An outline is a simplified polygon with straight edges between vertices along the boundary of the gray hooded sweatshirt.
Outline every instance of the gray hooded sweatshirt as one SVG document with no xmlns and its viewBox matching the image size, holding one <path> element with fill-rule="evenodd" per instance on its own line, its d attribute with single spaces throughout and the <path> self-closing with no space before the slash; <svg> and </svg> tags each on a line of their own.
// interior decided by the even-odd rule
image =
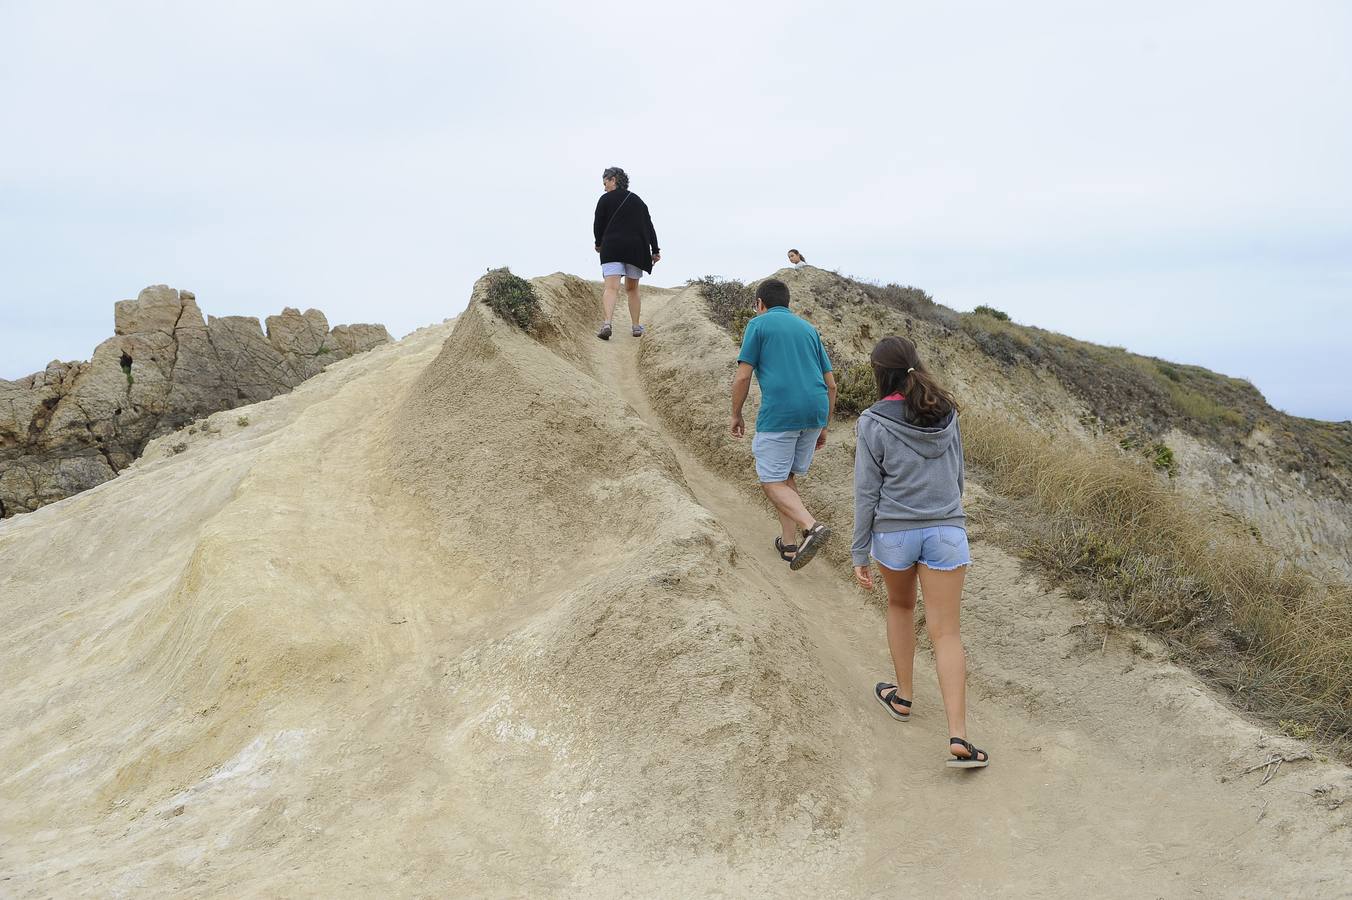
<svg viewBox="0 0 1352 900">
<path fill-rule="evenodd" d="M 861 414 L 857 427 L 854 491 L 855 503 L 855 524 L 851 553 L 854 566 L 868 565 L 872 532 L 893 532 L 939 526 L 965 527 L 965 514 L 960 501 L 964 485 L 964 460 L 957 413 L 952 411 L 936 428 L 912 425 L 905 401 L 883 399 Z"/>
</svg>

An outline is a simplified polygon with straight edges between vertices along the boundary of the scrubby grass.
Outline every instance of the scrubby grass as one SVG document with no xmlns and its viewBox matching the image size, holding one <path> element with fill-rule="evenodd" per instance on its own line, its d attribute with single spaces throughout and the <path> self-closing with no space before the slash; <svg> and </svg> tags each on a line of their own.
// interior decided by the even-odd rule
<svg viewBox="0 0 1352 900">
<path fill-rule="evenodd" d="M 838 387 L 836 407 L 837 414 L 845 417 L 857 416 L 877 401 L 877 385 L 871 365 L 865 362 L 853 362 L 847 364 L 836 372 Z"/>
<path fill-rule="evenodd" d="M 1325 422 L 1291 416 L 1274 409 L 1251 383 L 1202 368 L 1134 354 L 1120 347 L 1101 346 L 1031 326 L 1016 324 L 999 310 L 985 305 L 970 313 L 957 313 L 918 288 L 893 284 L 881 285 L 835 273 L 833 281 L 814 284 L 814 298 L 826 309 L 835 310 L 844 304 L 872 303 L 965 335 L 984 355 L 1009 368 L 1031 367 L 1049 372 L 1087 407 L 1089 430 L 1136 433 L 1153 441 L 1173 427 L 1227 451 L 1238 461 L 1252 457 L 1248 442 L 1255 427 L 1268 432 L 1274 440 L 1261 456 L 1289 472 L 1301 472 L 1310 488 L 1344 500 L 1352 500 L 1352 422 Z"/>
<path fill-rule="evenodd" d="M 1155 437 L 1174 427 L 1241 457 L 1252 430 L 1259 427 L 1271 432 L 1275 442 L 1269 451 L 1276 464 L 1287 471 L 1304 473 L 1318 487 L 1336 497 L 1352 500 L 1352 487 L 1342 474 L 1352 470 L 1352 423 L 1329 423 L 1289 416 L 1273 409 L 1250 382 L 1197 367 L 1134 354 L 1122 348 L 1096 345 L 1034 327 L 1021 325 L 976 312 L 961 315 L 961 330 L 990 358 L 1010 367 L 1032 365 L 1048 370 L 1074 395 L 1083 400 L 1094 418 L 1109 430 L 1125 427 Z"/>
<path fill-rule="evenodd" d="M 880 285 L 865 281 L 853 280 L 871 301 L 909 315 L 928 320 L 949 329 L 956 329 L 959 324 L 958 314 L 950 308 L 937 303 L 929 293 L 917 287 L 892 283 Z"/>
<path fill-rule="evenodd" d="M 735 311 L 732 316 L 728 329 L 736 342 L 740 343 L 744 335 L 746 327 L 749 323 L 756 315 L 755 311 L 750 308 L 743 308 Z"/>
<path fill-rule="evenodd" d="M 722 278 L 713 274 L 692 280 L 686 283 L 697 287 L 709 306 L 711 320 L 734 335 L 735 339 L 739 340 L 747 322 L 754 314 L 753 305 L 755 300 L 754 293 L 749 286 L 739 280 Z"/>
<path fill-rule="evenodd" d="M 985 484 L 1022 505 L 1019 529 L 1006 534 L 1020 552 L 1063 581 L 1073 592 L 1102 602 L 1105 622 L 1131 624 L 1160 634 L 1201 670 L 1234 690 L 1245 704 L 1278 720 L 1304 724 L 1345 753 L 1352 749 L 1352 584 L 1319 578 L 1287 564 L 1233 517 L 1176 489 L 1143 459 L 1120 453 L 1113 444 L 1052 440 L 1019 423 L 986 414 L 968 414 L 963 421 L 967 457 L 983 471 Z"/>
<path fill-rule="evenodd" d="M 511 273 L 507 267 L 491 270 L 486 277 L 483 300 L 499 317 L 527 331 L 531 330 L 541 312 L 539 299 L 529 281 Z"/>
</svg>

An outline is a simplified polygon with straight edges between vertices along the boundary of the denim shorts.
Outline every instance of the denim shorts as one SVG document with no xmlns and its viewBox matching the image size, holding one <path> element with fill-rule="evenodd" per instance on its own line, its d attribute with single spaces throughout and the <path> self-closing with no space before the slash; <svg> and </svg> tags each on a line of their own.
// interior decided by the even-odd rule
<svg viewBox="0 0 1352 900">
<path fill-rule="evenodd" d="M 602 264 L 602 273 L 603 277 L 618 276 L 622 275 L 632 280 L 637 280 L 641 278 L 643 274 L 643 270 L 636 266 L 621 262 L 607 262 Z"/>
<path fill-rule="evenodd" d="M 871 555 L 884 567 L 897 571 L 909 569 L 918 562 L 935 571 L 949 571 L 971 564 L 969 544 L 965 529 L 957 526 L 938 526 L 925 528 L 890 532 L 873 532 Z"/>
<path fill-rule="evenodd" d="M 763 483 L 773 483 L 786 481 L 791 473 L 798 475 L 806 474 L 814 457 L 816 443 L 822 428 L 777 432 L 756 432 L 752 444 L 758 478 Z"/>
</svg>

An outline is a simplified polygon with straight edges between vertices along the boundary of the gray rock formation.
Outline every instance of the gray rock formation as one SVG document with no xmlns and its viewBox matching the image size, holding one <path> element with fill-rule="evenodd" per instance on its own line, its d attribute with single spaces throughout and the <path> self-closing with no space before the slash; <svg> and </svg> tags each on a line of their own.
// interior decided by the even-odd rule
<svg viewBox="0 0 1352 900">
<path fill-rule="evenodd" d="M 138 457 L 149 440 L 212 412 L 261 401 L 286 392 L 332 363 L 391 340 L 383 325 L 343 325 L 330 330 L 322 312 L 289 308 L 267 319 L 266 335 L 257 318 L 235 316 L 203 318 L 193 293 L 157 285 L 115 305 L 115 335 L 97 346 L 89 362 L 53 362 L 42 372 L 14 381 L 0 380 L 0 518 L 32 510 L 107 481 Z"/>
</svg>

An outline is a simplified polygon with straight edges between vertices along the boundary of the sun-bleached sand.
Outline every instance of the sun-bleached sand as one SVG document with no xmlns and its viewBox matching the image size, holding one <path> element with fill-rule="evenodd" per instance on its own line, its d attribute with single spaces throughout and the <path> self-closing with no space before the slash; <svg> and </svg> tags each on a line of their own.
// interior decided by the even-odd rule
<svg viewBox="0 0 1352 900">
<path fill-rule="evenodd" d="M 971 669 L 969 734 L 994 757 L 984 772 L 946 770 L 944 721 L 929 657 L 918 659 L 915 721 L 893 723 L 870 694 L 890 674 L 880 600 L 852 586 L 840 543 L 793 575 L 770 546 L 777 526 L 755 489 L 748 445 L 723 436 L 734 343 L 707 320 L 695 290 L 644 289 L 649 336 L 594 339 L 599 285 L 556 274 L 534 281 L 550 321 L 535 337 L 500 322 L 476 299 L 460 318 L 334 365 L 287 396 L 212 416 L 209 429 L 163 437 L 115 481 L 0 525 L 0 896 L 483 896 L 487 897 L 1348 896 L 1349 770 L 1249 724 L 1145 639 L 1099 641 L 1078 603 L 1039 583 L 977 530 L 963 622 Z M 808 480 L 808 498 L 834 517 L 847 516 L 852 434 L 840 423 Z M 1256 765 L 1276 753 L 1292 757 L 1265 786 Z"/>
</svg>

